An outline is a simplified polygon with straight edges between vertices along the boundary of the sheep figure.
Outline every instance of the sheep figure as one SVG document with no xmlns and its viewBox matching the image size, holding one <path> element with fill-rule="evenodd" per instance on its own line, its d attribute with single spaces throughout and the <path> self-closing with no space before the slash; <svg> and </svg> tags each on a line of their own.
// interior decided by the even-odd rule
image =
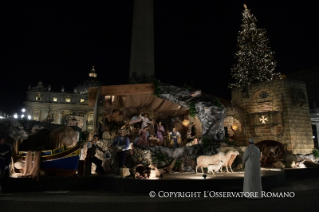
<svg viewBox="0 0 319 212">
<path fill-rule="evenodd" d="M 222 161 L 221 160 L 218 164 L 214 165 L 212 165 L 212 164 L 207 167 L 208 171 L 207 169 L 207 173 L 212 173 L 212 175 L 216 175 L 215 174 L 214 172 L 218 172 L 218 171 L 224 162 Z"/>
<path fill-rule="evenodd" d="M 299 162 L 297 162 L 296 165 L 297 168 L 306 168 L 306 166 L 304 164 L 305 160 Z"/>
<path fill-rule="evenodd" d="M 285 167 L 285 166 L 282 162 L 278 161 L 276 162 L 275 162 L 271 165 L 275 168 L 277 168 L 284 169 Z"/>
<path fill-rule="evenodd" d="M 292 161 L 291 166 L 291 168 L 296 168 L 296 164 L 295 161 Z"/>
<path fill-rule="evenodd" d="M 197 172 L 198 167 L 200 167 L 202 171 L 202 173 L 204 173 L 203 168 L 205 168 L 209 166 L 211 164 L 218 164 L 222 159 L 223 156 L 224 158 L 224 153 L 220 152 L 214 155 L 209 156 L 205 155 L 198 156 L 197 159 L 197 165 L 195 171 L 195 175 Z"/>
<path fill-rule="evenodd" d="M 304 161 L 298 162 L 292 161 L 291 167 L 294 168 L 306 168 L 305 164 L 304 166 L 305 159 Z"/>
<path fill-rule="evenodd" d="M 239 154 L 239 152 L 237 151 L 233 151 L 233 153 L 232 153 L 230 158 L 229 159 L 227 163 L 226 169 L 226 171 L 228 166 L 230 170 L 232 172 L 233 172 L 232 168 L 231 168 L 234 161 Z"/>
<path fill-rule="evenodd" d="M 228 163 L 232 155 L 236 155 L 236 157 L 239 153 L 238 151 L 234 150 L 230 150 L 220 158 L 222 159 L 220 160 L 224 161 L 223 165 L 221 166 L 220 170 L 222 173 L 222 168 L 225 167 L 226 167 L 226 172 L 229 173 L 228 168 L 229 164 Z M 232 166 L 232 162 L 233 162 L 232 160 L 231 164 Z M 235 159 L 234 157 L 233 161 Z"/>
</svg>

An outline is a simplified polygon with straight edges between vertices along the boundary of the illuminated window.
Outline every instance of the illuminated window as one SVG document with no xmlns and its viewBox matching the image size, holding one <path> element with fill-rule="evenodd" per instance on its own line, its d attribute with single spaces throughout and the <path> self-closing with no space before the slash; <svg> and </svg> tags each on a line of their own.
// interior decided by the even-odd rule
<svg viewBox="0 0 319 212">
<path fill-rule="evenodd" d="M 97 77 L 97 74 L 95 73 L 89 73 L 89 77 Z"/>
<path fill-rule="evenodd" d="M 84 102 L 85 100 L 84 99 L 80 99 L 80 102 Z"/>
<path fill-rule="evenodd" d="M 57 97 L 53 97 L 53 101 L 56 102 L 57 101 Z"/>
<path fill-rule="evenodd" d="M 71 98 L 67 97 L 66 99 L 65 97 L 65 102 L 71 102 Z"/>
<path fill-rule="evenodd" d="M 36 100 L 41 100 L 42 99 L 42 95 L 39 93 L 38 95 L 37 93 Z"/>
</svg>

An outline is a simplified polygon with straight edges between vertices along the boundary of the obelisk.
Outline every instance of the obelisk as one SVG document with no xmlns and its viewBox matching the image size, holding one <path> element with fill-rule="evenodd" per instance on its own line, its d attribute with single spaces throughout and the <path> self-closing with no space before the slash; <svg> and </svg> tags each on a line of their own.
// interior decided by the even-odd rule
<svg viewBox="0 0 319 212">
<path fill-rule="evenodd" d="M 131 49 L 130 66 L 129 79 L 129 83 L 147 83 L 152 82 L 155 77 L 154 64 L 154 29 L 153 6 L 153 0 L 134 0 L 133 19 L 132 32 Z"/>
</svg>

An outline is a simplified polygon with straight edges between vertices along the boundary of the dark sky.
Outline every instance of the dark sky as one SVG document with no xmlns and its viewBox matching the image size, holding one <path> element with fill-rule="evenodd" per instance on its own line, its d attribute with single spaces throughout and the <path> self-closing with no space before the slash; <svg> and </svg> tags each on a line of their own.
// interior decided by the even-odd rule
<svg viewBox="0 0 319 212">
<path fill-rule="evenodd" d="M 22 108 L 29 83 L 34 87 L 40 80 L 46 85 L 51 84 L 53 90 L 60 90 L 61 86 L 66 86 L 66 91 L 70 91 L 82 81 L 86 79 L 91 66 L 95 65 L 99 80 L 106 85 L 117 84 L 126 84 L 129 72 L 130 48 L 132 22 L 133 0 L 75 1 L 18 1 L 1 1 L 0 9 L 1 21 L 1 50 L 0 65 L 1 71 L 0 94 L 0 110 L 11 113 L 16 112 Z M 233 82 L 230 73 L 231 68 L 236 62 L 234 55 L 237 50 L 237 37 L 242 19 L 243 3 L 245 3 L 258 20 L 257 27 L 266 29 L 270 41 L 269 45 L 276 54 L 277 65 L 276 70 L 284 74 L 319 66 L 319 7 L 316 1 L 270 1 L 251 1 L 173 0 L 154 0 L 155 52 L 155 76 L 163 82 L 176 85 L 181 85 L 185 82 L 190 84 L 192 78 L 196 87 L 207 92 L 230 100 L 230 90 L 227 86 L 228 82 Z"/>
</svg>

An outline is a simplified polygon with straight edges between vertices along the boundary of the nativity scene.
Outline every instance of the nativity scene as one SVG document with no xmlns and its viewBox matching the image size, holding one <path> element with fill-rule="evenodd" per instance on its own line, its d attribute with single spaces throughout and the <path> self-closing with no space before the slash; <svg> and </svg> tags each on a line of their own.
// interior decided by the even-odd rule
<svg viewBox="0 0 319 212">
<path fill-rule="evenodd" d="M 95 108 L 96 125 L 101 138 L 100 145 L 106 150 L 110 151 L 113 156 L 119 155 L 119 144 L 115 152 L 112 146 L 113 139 L 120 135 L 128 139 L 134 148 L 128 149 L 128 145 L 125 145 L 123 150 L 127 152 L 126 157 L 127 157 L 126 164 L 117 167 L 114 165 L 119 158 L 115 157 L 105 162 L 106 173 L 112 171 L 119 174 L 121 168 L 132 167 L 142 163 L 146 168 L 150 165 L 163 169 L 170 165 L 176 166 L 175 163 L 180 164 L 177 170 L 183 170 L 194 171 L 196 157 L 200 154 L 212 154 L 217 153 L 218 147 L 213 145 L 223 141 L 224 137 L 223 116 L 224 112 L 224 108 L 219 99 L 203 93 L 199 91 L 163 84 L 158 87 L 161 91 L 157 98 L 154 94 L 154 84 L 137 84 L 133 85 L 105 86 L 98 88 L 90 88 L 89 93 L 89 104 Z M 206 147 L 201 141 L 203 136 L 210 140 Z M 97 99 L 102 100 L 100 105 L 95 104 Z M 190 110 L 195 111 L 199 111 L 199 117 L 194 111 L 192 115 Z M 101 151 L 101 159 L 103 159 L 103 155 Z M 182 156 L 186 162 L 182 162 Z"/>
<path fill-rule="evenodd" d="M 11 176 L 30 178 L 65 176 L 80 177 L 84 180 L 94 176 L 99 188 L 129 189 L 135 187 L 140 192 L 146 182 L 149 187 L 166 179 L 173 180 L 176 187 L 179 181 L 182 188 L 187 188 L 181 179 L 211 180 L 222 179 L 229 185 L 236 178 L 242 180 L 249 170 L 244 166 L 249 154 L 254 153 L 254 167 L 258 167 L 257 174 L 274 183 L 283 183 L 285 170 L 309 167 L 318 167 L 318 159 L 313 152 L 313 141 L 311 137 L 311 129 L 305 83 L 284 78 L 280 73 L 273 72 L 276 65 L 272 60 L 273 54 L 267 46 L 265 31 L 256 28 L 254 17 L 244 4 L 242 31 L 239 32 L 238 42 L 240 48 L 236 56 L 239 62 L 234 66 L 231 73 L 236 82 L 229 85 L 232 90 L 232 100 L 227 101 L 189 86 L 180 87 L 163 83 L 154 79 L 154 60 L 139 55 L 143 65 L 136 64 L 137 60 L 131 59 L 130 84 L 92 87 L 88 89 L 88 107 L 92 108 L 94 114 L 92 130 L 85 132 L 73 121 L 76 117 L 65 120 L 64 125 L 52 124 L 49 118 L 44 122 L 17 120 L 0 120 L 0 133 L 12 148 L 12 157 L 10 169 Z M 258 54 L 262 58 L 253 58 L 256 62 L 252 68 L 249 61 L 255 56 L 249 54 L 256 49 L 265 54 Z M 144 37 L 137 38 L 131 42 L 144 43 Z M 130 179 L 128 187 L 121 187 L 126 181 L 121 178 Z M 256 33 L 257 37 L 250 42 L 250 33 Z M 249 148 L 253 143 L 256 147 L 253 151 Z M 153 51 L 145 53 L 152 56 Z M 249 40 L 249 45 L 243 41 Z M 137 45 L 131 45 L 138 49 Z M 268 61 L 268 65 L 263 64 Z"/>
</svg>

